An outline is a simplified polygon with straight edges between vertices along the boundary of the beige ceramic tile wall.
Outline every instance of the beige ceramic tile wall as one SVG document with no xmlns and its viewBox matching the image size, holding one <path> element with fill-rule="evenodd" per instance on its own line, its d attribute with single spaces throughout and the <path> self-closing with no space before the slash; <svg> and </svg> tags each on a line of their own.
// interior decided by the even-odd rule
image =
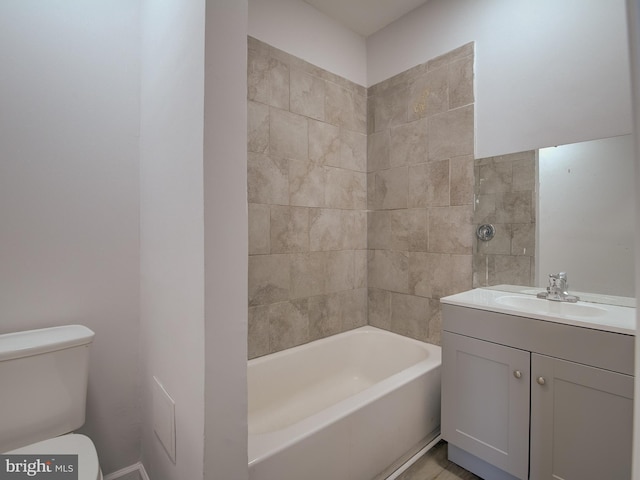
<svg viewBox="0 0 640 480">
<path fill-rule="evenodd" d="M 253 358 L 367 324 L 366 157 L 367 153 L 366 104 L 366 89 L 249 37 L 248 78 L 248 190 L 249 212 L 249 357 Z"/>
<path fill-rule="evenodd" d="M 249 298 L 249 358 L 270 353 L 367 324 L 435 343 L 440 343 L 440 298 L 472 287 L 474 161 L 473 84 L 473 43 L 464 46 L 374 86 L 368 90 L 249 37 L 248 96 Z"/>
<path fill-rule="evenodd" d="M 440 344 L 441 328 L 439 298 L 470 289 L 472 284 L 474 152 L 473 44 L 471 43 L 369 88 L 368 95 L 368 320 L 369 324 L 432 343 Z"/>
<path fill-rule="evenodd" d="M 515 154 L 493 157 L 477 160 L 475 164 L 475 178 L 476 208 L 474 219 L 476 225 L 488 223 L 493 224 L 496 229 L 495 237 L 487 243 L 474 238 L 474 262 L 473 287 L 477 287 L 504 284 L 529 286 L 534 285 L 535 259 L 535 150 Z"/>
</svg>

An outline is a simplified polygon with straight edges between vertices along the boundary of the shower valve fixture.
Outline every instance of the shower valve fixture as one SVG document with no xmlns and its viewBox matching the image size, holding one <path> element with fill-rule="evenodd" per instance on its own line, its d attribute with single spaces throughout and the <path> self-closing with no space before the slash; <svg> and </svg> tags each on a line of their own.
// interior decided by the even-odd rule
<svg viewBox="0 0 640 480">
<path fill-rule="evenodd" d="M 477 227 L 476 232 L 477 238 L 482 241 L 489 241 L 494 237 L 495 233 L 495 227 L 491 224 L 484 224 Z"/>
</svg>

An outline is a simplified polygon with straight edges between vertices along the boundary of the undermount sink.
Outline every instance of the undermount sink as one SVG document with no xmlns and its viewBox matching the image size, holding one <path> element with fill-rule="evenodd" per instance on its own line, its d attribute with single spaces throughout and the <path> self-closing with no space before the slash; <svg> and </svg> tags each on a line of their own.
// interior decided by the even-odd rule
<svg viewBox="0 0 640 480">
<path fill-rule="evenodd" d="M 582 303 L 573 303 L 553 301 L 531 297 L 511 295 L 505 295 L 495 299 L 496 303 L 527 312 L 535 312 L 543 314 L 550 314 L 565 315 L 579 317 L 598 317 L 605 316 L 607 312 L 606 309 L 594 305 Z"/>
</svg>

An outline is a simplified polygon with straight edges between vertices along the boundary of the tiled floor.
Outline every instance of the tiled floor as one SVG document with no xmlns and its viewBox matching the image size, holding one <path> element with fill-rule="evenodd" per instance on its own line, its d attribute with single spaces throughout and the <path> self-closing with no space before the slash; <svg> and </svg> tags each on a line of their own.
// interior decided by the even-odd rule
<svg viewBox="0 0 640 480">
<path fill-rule="evenodd" d="M 447 442 L 441 441 L 429 451 L 408 469 L 399 476 L 397 480 L 477 480 L 480 478 L 455 464 L 448 461 L 447 456 Z"/>
</svg>

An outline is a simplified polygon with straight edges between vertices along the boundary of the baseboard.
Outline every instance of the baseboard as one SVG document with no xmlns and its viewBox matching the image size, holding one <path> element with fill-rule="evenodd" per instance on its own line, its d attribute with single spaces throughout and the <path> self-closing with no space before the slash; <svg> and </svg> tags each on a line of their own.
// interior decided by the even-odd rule
<svg viewBox="0 0 640 480">
<path fill-rule="evenodd" d="M 150 480 L 144 466 L 141 462 L 137 462 L 137 463 L 124 468 L 117 471 L 104 476 L 104 480 L 114 480 L 121 479 L 130 474 L 137 472 L 139 480 Z"/>
</svg>

